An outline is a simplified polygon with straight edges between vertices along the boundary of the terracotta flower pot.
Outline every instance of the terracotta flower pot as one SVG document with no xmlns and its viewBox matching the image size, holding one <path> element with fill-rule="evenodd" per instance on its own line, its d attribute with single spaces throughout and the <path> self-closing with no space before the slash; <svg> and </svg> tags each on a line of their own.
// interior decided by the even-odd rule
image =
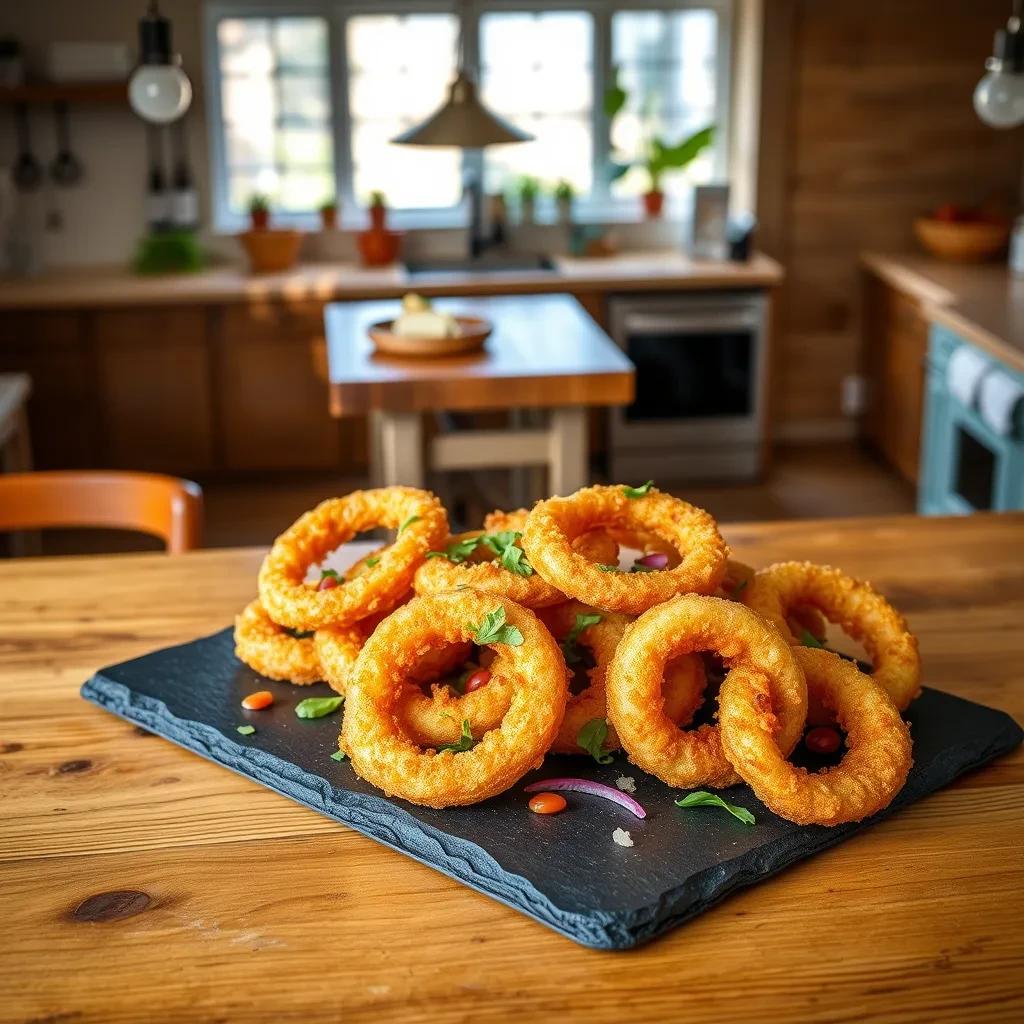
<svg viewBox="0 0 1024 1024">
<path fill-rule="evenodd" d="M 337 207 L 324 207 L 319 210 L 320 216 L 321 226 L 323 230 L 334 230 L 337 226 Z"/>
<path fill-rule="evenodd" d="M 395 262 L 398 255 L 403 233 L 392 231 L 382 228 L 371 227 L 357 235 L 357 243 L 363 265 L 369 267 L 384 266 Z"/>
<path fill-rule="evenodd" d="M 387 208 L 382 205 L 371 205 L 369 208 L 370 219 L 372 229 L 379 230 L 383 230 L 386 225 Z"/>
<path fill-rule="evenodd" d="M 256 209 L 250 211 L 250 219 L 252 230 L 265 230 L 268 228 L 270 219 L 270 211 L 267 209 Z"/>
<path fill-rule="evenodd" d="M 657 218 L 661 216 L 664 202 L 664 193 L 660 191 L 650 191 L 643 195 L 644 206 L 645 212 L 648 218 Z"/>
<path fill-rule="evenodd" d="M 294 230 L 269 230 L 265 228 L 242 233 L 238 236 L 249 258 L 251 272 L 256 273 L 267 273 L 284 271 L 294 266 L 298 258 L 303 236 L 301 232 Z"/>
</svg>

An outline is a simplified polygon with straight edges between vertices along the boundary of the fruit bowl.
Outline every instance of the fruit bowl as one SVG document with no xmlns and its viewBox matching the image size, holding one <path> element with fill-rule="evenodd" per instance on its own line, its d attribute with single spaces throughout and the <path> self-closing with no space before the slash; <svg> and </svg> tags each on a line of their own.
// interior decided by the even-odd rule
<svg viewBox="0 0 1024 1024">
<path fill-rule="evenodd" d="M 968 221 L 950 221 L 929 217 L 919 217 L 914 222 L 915 234 L 924 248 L 933 255 L 940 259 L 958 262 L 982 262 L 995 257 L 1007 246 L 1010 230 L 1010 224 L 1000 221 L 972 220 Z"/>
<path fill-rule="evenodd" d="M 482 348 L 485 341 L 492 331 L 492 324 L 484 318 L 471 316 L 455 316 L 460 329 L 458 334 L 444 337 L 422 337 L 396 334 L 392 329 L 393 321 L 381 321 L 370 326 L 368 330 L 369 335 L 379 353 L 402 356 L 425 357 L 448 356 L 476 351 Z"/>
</svg>

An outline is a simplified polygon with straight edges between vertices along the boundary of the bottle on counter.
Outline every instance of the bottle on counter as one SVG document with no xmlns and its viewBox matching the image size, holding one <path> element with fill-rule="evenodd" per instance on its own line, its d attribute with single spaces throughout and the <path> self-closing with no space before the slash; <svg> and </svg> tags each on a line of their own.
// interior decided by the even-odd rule
<svg viewBox="0 0 1024 1024">
<path fill-rule="evenodd" d="M 174 124 L 175 152 L 172 186 L 170 197 L 170 221 L 174 228 L 192 230 L 198 226 L 198 196 L 187 154 L 184 122 L 183 118 Z"/>
<path fill-rule="evenodd" d="M 147 190 L 145 207 L 147 227 L 152 232 L 167 230 L 171 223 L 171 198 L 162 164 L 162 155 L 156 128 L 150 124 L 147 128 L 147 137 L 149 153 L 149 166 L 147 178 Z"/>
</svg>

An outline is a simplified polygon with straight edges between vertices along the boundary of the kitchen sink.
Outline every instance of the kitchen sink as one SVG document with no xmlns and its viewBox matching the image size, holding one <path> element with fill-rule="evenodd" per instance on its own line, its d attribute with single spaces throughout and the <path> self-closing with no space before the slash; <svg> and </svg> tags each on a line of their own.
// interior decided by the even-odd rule
<svg viewBox="0 0 1024 1024">
<path fill-rule="evenodd" d="M 553 261 L 547 256 L 526 254 L 517 256 L 501 257 L 487 256 L 476 259 L 438 259 L 410 260 L 405 263 L 405 269 L 411 277 L 431 275 L 503 274 L 525 272 L 553 272 L 555 268 Z"/>
</svg>

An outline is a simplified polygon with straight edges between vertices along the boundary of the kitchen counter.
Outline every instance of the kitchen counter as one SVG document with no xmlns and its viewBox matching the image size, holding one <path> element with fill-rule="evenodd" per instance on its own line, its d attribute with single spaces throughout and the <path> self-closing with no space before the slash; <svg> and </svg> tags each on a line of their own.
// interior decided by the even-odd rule
<svg viewBox="0 0 1024 1024">
<path fill-rule="evenodd" d="M 0 278 L 0 309 L 39 309 L 192 304 L 235 302 L 256 304 L 278 301 L 365 299 L 398 297 L 411 290 L 430 295 L 457 294 L 461 295 L 575 291 L 663 291 L 772 287 L 782 282 L 782 267 L 767 256 L 757 254 L 747 263 L 692 261 L 676 251 L 629 252 L 603 259 L 554 258 L 555 270 L 468 274 L 408 274 L 400 264 L 375 269 L 342 263 L 300 265 L 293 270 L 279 274 L 251 275 L 236 267 L 216 267 L 194 274 L 142 277 L 122 268 L 101 268 L 54 271 L 32 278 Z"/>
<path fill-rule="evenodd" d="M 1019 816 L 1024 787 L 1024 752 L 1019 750 L 827 851 L 734 896 L 650 945 L 623 954 L 582 949 L 518 913 L 261 786 L 103 712 L 78 697 L 80 685 L 96 668 L 220 629 L 252 596 L 263 551 L 238 549 L 153 555 L 0 561 L 0 692 L 0 762 L 5 798 L 0 843 L 0 915 L 4 922 L 4 1020 L 123 1022 L 149 1020 L 484 1022 L 530 1020 L 647 1022 L 686 1018 L 688 1022 L 840 1019 L 963 1022 L 966 1007 L 990 1008 L 989 1020 L 1020 1019 L 1022 1010 L 1024 879 Z M 926 683 L 1024 718 L 1020 664 L 1024 656 L 1024 515 L 980 515 L 967 519 L 896 518 L 728 525 L 722 530 L 738 558 L 755 565 L 793 557 L 838 565 L 873 582 L 905 612 L 920 641 Z M 640 842 L 629 854 L 643 873 L 644 851 Z M 537 841 L 538 829 L 523 829 L 523 842 Z"/>
<path fill-rule="evenodd" d="M 1024 371 L 1024 279 L 1014 277 L 1003 263 L 961 264 L 939 261 L 921 254 L 888 254 L 864 253 L 861 263 L 895 288 L 920 300 L 926 318 L 947 327 L 960 336 L 984 349 L 1011 368 Z"/>
</svg>

